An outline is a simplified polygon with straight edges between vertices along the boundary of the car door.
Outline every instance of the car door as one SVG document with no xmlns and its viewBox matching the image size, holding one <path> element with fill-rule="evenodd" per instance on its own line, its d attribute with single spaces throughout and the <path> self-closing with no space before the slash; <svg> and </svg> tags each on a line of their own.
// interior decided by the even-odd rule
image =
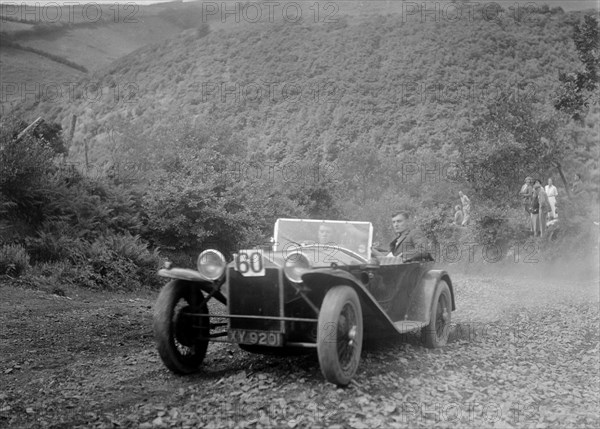
<svg viewBox="0 0 600 429">
<path fill-rule="evenodd" d="M 368 289 L 393 321 L 403 320 L 408 311 L 408 308 L 411 298 L 417 287 L 423 274 L 427 271 L 428 264 L 415 262 L 387 265 L 381 265 L 369 283 Z"/>
</svg>

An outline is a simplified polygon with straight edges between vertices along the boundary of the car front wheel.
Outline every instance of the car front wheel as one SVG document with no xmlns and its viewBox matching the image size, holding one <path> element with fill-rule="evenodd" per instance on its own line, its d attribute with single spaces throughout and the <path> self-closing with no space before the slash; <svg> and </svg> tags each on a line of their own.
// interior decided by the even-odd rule
<svg viewBox="0 0 600 429">
<path fill-rule="evenodd" d="M 179 374 L 187 374 L 197 371 L 205 357 L 208 345 L 209 325 L 209 316 L 194 316 L 193 313 L 200 313 L 209 314 L 206 304 L 201 305 L 204 297 L 200 289 L 193 283 L 175 280 L 168 283 L 161 291 L 155 305 L 153 324 L 154 334 L 159 354 L 164 364 L 173 372 Z"/>
<path fill-rule="evenodd" d="M 422 330 L 423 341 L 426 347 L 433 348 L 437 348 L 446 345 L 449 336 L 451 319 L 452 304 L 450 290 L 446 282 L 443 279 L 438 285 L 433 301 L 430 317 L 430 324 Z"/>
<path fill-rule="evenodd" d="M 321 370 L 326 379 L 335 384 L 343 386 L 349 384 L 359 365 L 363 338 L 363 325 L 361 305 L 357 293 L 350 286 L 337 286 L 330 289 L 325 296 L 320 311 L 318 319 L 317 346 L 318 357 Z"/>
</svg>

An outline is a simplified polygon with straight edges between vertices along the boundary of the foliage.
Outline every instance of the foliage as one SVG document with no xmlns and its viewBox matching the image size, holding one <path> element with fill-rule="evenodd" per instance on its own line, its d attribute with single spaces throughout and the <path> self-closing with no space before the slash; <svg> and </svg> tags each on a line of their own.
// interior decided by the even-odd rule
<svg viewBox="0 0 600 429">
<path fill-rule="evenodd" d="M 146 286 L 155 286 L 159 283 L 156 274 L 160 261 L 158 251 L 150 252 L 146 244 L 142 242 L 138 236 L 124 235 L 110 235 L 97 238 L 86 250 L 86 263 L 78 266 L 72 281 L 87 287 L 109 290 L 136 290 Z"/>
<path fill-rule="evenodd" d="M 57 124 L 50 124 L 19 139 L 15 136 L 24 127 L 22 122 L 5 118 L 2 129 L 0 152 L 0 169 L 3 173 L 0 185 L 2 229 L 8 231 L 19 229 L 25 234 L 2 234 L 19 243 L 15 247 L 3 246 L 3 259 L 12 272 L 20 273 L 28 266 L 30 257 L 33 264 L 66 264 L 69 268 L 61 270 L 60 280 L 89 286 L 113 289 L 124 289 L 156 284 L 155 272 L 161 258 L 157 249 L 150 251 L 147 243 L 140 238 L 143 227 L 141 208 L 141 196 L 131 189 L 126 189 L 107 180 L 91 179 L 76 171 L 61 168 L 60 153 L 64 145 Z M 23 222 L 29 227 L 23 229 Z"/>
<path fill-rule="evenodd" d="M 459 147 L 462 171 L 478 195 L 497 202 L 516 200 L 524 178 L 529 175 L 543 180 L 550 168 L 563 160 L 569 148 L 562 133 L 566 121 L 560 114 L 544 111 L 544 107 L 529 100 L 511 99 L 498 103 L 491 103 L 481 117 L 476 120 L 467 140 Z"/>
<path fill-rule="evenodd" d="M 52 225 L 53 231 L 40 231 L 37 236 L 31 237 L 26 237 L 23 242 L 32 258 L 32 263 L 36 263 L 67 261 L 73 264 L 78 264 L 82 263 L 86 260 L 85 253 L 86 247 L 90 244 L 79 238 L 74 238 L 71 229 L 62 223 Z"/>
<path fill-rule="evenodd" d="M 111 81 L 136 83 L 136 92 L 130 102 L 115 105 L 114 99 L 104 99 L 90 105 L 83 99 L 70 100 L 68 104 L 43 102 L 35 109 L 67 125 L 73 112 L 82 115 L 76 133 L 78 142 L 86 140 L 94 147 L 103 146 L 102 135 L 87 120 L 110 126 L 118 119 L 145 132 L 141 138 L 158 134 L 173 123 L 172 112 L 182 112 L 182 116 L 201 124 L 229 125 L 245 142 L 257 142 L 252 149 L 274 161 L 302 159 L 304 155 L 334 158 L 347 149 L 365 144 L 373 148 L 393 148 L 395 154 L 425 146 L 437 149 L 460 138 L 460 131 L 451 137 L 449 131 L 457 129 L 479 111 L 487 96 L 503 97 L 509 94 L 544 98 L 554 89 L 556 71 L 568 71 L 576 56 L 570 49 L 568 15 L 557 15 L 551 19 L 547 14 L 531 14 L 525 24 L 506 18 L 499 27 L 479 18 L 458 23 L 442 20 L 432 29 L 430 23 L 406 22 L 400 13 L 348 19 L 347 25 L 323 25 L 306 22 L 296 25 L 265 22 L 207 34 L 201 42 L 184 34 L 161 45 L 148 46 L 115 62 L 111 69 L 97 75 L 97 80 L 107 87 Z M 109 151 L 98 150 L 92 162 L 103 162 Z M 82 161 L 82 150 L 80 142 L 72 154 Z M 432 55 L 434 45 L 441 52 L 453 52 L 453 55 Z M 291 87 L 300 89 L 300 96 L 292 96 Z M 472 40 L 462 36 L 465 30 L 473 34 Z M 152 73 L 148 72 L 148 63 L 152 63 Z M 224 59 L 221 52 L 232 53 Z"/>
<path fill-rule="evenodd" d="M 600 38 L 598 21 L 597 17 L 585 14 L 583 22 L 575 26 L 573 40 L 580 60 L 583 65 L 583 70 L 569 73 L 563 72 L 559 73 L 559 80 L 562 85 L 554 103 L 555 109 L 569 113 L 575 120 L 582 121 L 590 105 L 590 101 L 597 102 L 598 94 L 598 86 L 600 82 L 599 70 L 600 66 Z"/>
<path fill-rule="evenodd" d="M 2 42 L 4 46 L 25 51 L 33 52 L 34 53 L 47 58 L 58 63 L 63 64 L 76 70 L 84 73 L 88 73 L 87 68 L 81 65 L 67 59 L 61 56 L 50 53 L 43 50 L 24 45 L 8 40 Z M 40 31 L 39 33 L 34 33 L 39 36 L 47 31 Z M 55 32 L 56 30 L 52 29 L 50 32 Z"/>
<path fill-rule="evenodd" d="M 531 235 L 528 226 L 528 218 L 522 208 L 496 207 L 491 208 L 481 207 L 472 219 L 475 242 L 482 245 L 496 245 L 507 246 L 511 243 L 522 243 Z"/>
<path fill-rule="evenodd" d="M 24 247 L 20 245 L 5 245 L 0 247 L 0 276 L 5 274 L 14 277 L 18 277 L 26 272 L 30 267 L 30 258 Z"/>
<path fill-rule="evenodd" d="M 55 169 L 53 161 L 57 154 L 48 141 L 27 135 L 18 140 L 16 137 L 20 129 L 14 120 L 3 120 L 0 130 L 0 193 L 1 209 L 8 217 L 12 214 L 22 216 L 33 222 L 40 222 L 42 215 L 43 207 L 48 198 L 48 188 L 47 179 Z"/>
<path fill-rule="evenodd" d="M 66 126 L 75 112 L 79 119 L 68 159 L 90 164 L 68 177 L 48 164 L 39 195 L 34 193 L 36 235 L 27 242 L 33 259 L 80 260 L 79 245 L 126 234 L 185 259 L 210 245 L 230 254 L 236 247 L 257 245 L 267 239 L 277 216 L 372 220 L 378 242 L 389 242 L 389 213 L 399 208 L 409 208 L 434 245 L 455 238 L 457 231 L 449 227 L 453 205 L 458 204 L 458 190 L 466 192 L 474 203 L 473 224 L 466 234 L 486 243 L 519 238 L 518 225 L 501 219 L 520 206 L 518 192 L 525 175 L 545 178 L 557 173 L 562 177 L 586 166 L 594 178 L 598 172 L 593 119 L 585 129 L 573 126 L 564 112 L 557 112 L 548 100 L 560 83 L 555 74 L 568 72 L 578 57 L 569 38 L 573 15 L 544 8 L 511 18 L 508 12 L 492 23 L 476 18 L 463 22 L 406 22 L 401 14 L 343 17 L 339 25 L 266 23 L 207 33 L 209 27 L 181 21 L 189 30 L 161 45 L 148 46 L 115 62 L 110 69 L 99 71 L 94 80 L 102 87 L 114 88 L 117 82 L 136 82 L 134 99 L 105 97 L 92 104 L 83 97 L 51 104 L 44 99 L 34 108 Z M 25 206 L 15 197 L 0 205 L 1 212 L 15 217 Z M 99 250 L 98 258 L 108 261 L 110 252 Z M 559 191 L 561 197 L 569 187 L 565 179 Z M 180 18 L 172 10 L 162 13 L 176 20 Z M 62 250 L 72 240 L 73 253 Z M 89 175 L 92 167 L 99 173 L 93 180 Z M 294 84 L 300 93 L 285 92 Z M 272 82 L 271 93 L 261 83 Z M 590 189 L 591 201 L 598 191 Z M 63 243 L 52 249 L 51 242 Z"/>
</svg>

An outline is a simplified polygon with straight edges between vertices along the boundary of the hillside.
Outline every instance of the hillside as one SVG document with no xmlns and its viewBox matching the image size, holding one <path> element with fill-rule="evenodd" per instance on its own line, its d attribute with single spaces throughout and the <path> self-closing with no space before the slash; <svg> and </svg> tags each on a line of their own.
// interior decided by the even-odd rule
<svg viewBox="0 0 600 429">
<path fill-rule="evenodd" d="M 239 170 L 240 163 L 252 164 L 261 185 L 293 193 L 290 184 L 323 186 L 321 190 L 309 190 L 301 205 L 312 205 L 308 212 L 373 220 L 383 226 L 392 206 L 417 206 L 436 225 L 453 206 L 459 189 L 475 192 L 499 205 L 513 205 L 512 195 L 527 174 L 545 177 L 558 174 L 550 159 L 520 158 L 518 168 L 510 157 L 523 145 L 542 141 L 546 129 L 552 128 L 551 111 L 560 72 L 573 72 L 580 64 L 573 41 L 573 26 L 581 21 L 583 14 L 547 8 L 516 14 L 514 9 L 497 10 L 494 20 L 480 13 L 468 19 L 428 21 L 414 15 L 376 11 L 374 7 L 361 12 L 367 2 L 350 2 L 347 11 L 315 23 L 310 8 L 296 23 L 281 18 L 271 21 L 207 24 L 188 29 L 165 41 L 145 46 L 88 75 L 74 91 L 57 98 L 25 103 L 14 112 L 26 119 L 42 116 L 68 130 L 73 115 L 78 116 L 69 158 L 93 176 L 119 175 L 146 184 L 165 175 L 178 186 L 172 173 L 184 167 L 198 169 L 194 174 Z M 449 178 L 469 143 L 474 151 L 489 150 L 509 141 L 489 127 L 484 143 L 478 140 L 479 127 L 490 123 L 491 107 L 507 104 L 522 101 L 536 118 L 538 131 L 522 133 L 507 154 L 497 153 L 501 175 L 489 173 L 484 163 L 477 189 L 471 180 Z M 569 177 L 585 168 L 591 182 L 597 175 L 597 108 L 577 137 L 556 137 L 581 147 L 559 156 Z M 305 164 L 328 172 L 314 181 Z M 241 186 L 239 174 L 231 173 L 227 178 Z M 493 184 L 491 193 L 481 192 L 486 180 Z M 515 123 L 507 126 L 508 134 L 520 127 Z M 433 178 L 424 168 L 437 169 Z M 187 164 L 196 159 L 197 168 Z"/>
<path fill-rule="evenodd" d="M 207 36 L 194 30 L 187 30 L 171 40 L 145 47 L 113 63 L 90 78 L 91 82 L 102 82 L 104 97 L 101 101 L 81 99 L 44 103 L 28 108 L 31 116 L 42 114 L 49 120 L 60 121 L 66 129 L 72 113 L 80 116 L 74 141 L 88 140 L 93 147 L 102 137 L 97 130 L 110 127 L 118 118 L 146 129 L 149 136 L 179 116 L 202 123 L 226 123 L 242 136 L 251 150 L 267 150 L 267 155 L 279 159 L 291 153 L 302 154 L 314 150 L 333 160 L 340 149 L 359 141 L 367 141 L 380 148 L 403 150 L 426 148 L 438 150 L 460 138 L 459 134 L 490 98 L 510 95 L 547 99 L 555 86 L 559 71 L 568 71 L 577 59 L 572 47 L 570 23 L 577 19 L 568 15 L 547 13 L 533 16 L 526 22 L 473 20 L 457 24 L 449 22 L 404 22 L 401 15 L 378 15 L 358 20 L 342 17 L 335 23 L 303 24 L 263 23 L 231 30 L 213 31 Z M 129 89 L 127 103 L 115 98 L 115 88 Z M 81 156 L 80 146 L 72 147 L 73 156 Z"/>
<path fill-rule="evenodd" d="M 366 220 L 374 223 L 374 242 L 388 243 L 390 213 L 408 209 L 429 240 L 436 260 L 457 261 L 448 251 L 474 242 L 484 253 L 490 245 L 500 250 L 499 259 L 533 247 L 545 261 L 591 254 L 597 244 L 599 127 L 598 90 L 598 17 L 546 7 L 531 12 L 518 7 L 497 9 L 492 17 L 478 12 L 462 20 L 423 20 L 417 13 L 394 13 L 359 2 L 341 2 L 345 13 L 318 4 L 318 21 L 314 9 L 306 9 L 302 19 L 284 18 L 223 22 L 216 13 L 212 21 L 198 25 L 193 15 L 176 36 L 141 48 L 85 76 L 79 84 L 19 106 L 0 125 L 0 231 L 7 241 L 8 269 L 25 271 L 32 261 L 41 271 L 45 262 L 67 263 L 56 275 L 74 283 L 103 288 L 147 282 L 150 269 L 163 255 L 187 265 L 200 248 L 217 248 L 230 256 L 234 250 L 263 244 L 270 238 L 275 220 L 282 217 Z M 518 192 L 526 176 L 554 180 L 557 186 L 559 222 L 553 222 L 542 240 L 532 236 Z M 451 224 L 460 191 L 471 199 L 471 220 L 464 228 Z M 47 122 L 23 137 L 28 121 L 41 115 Z M 454 3 L 454 8 L 470 8 L 473 4 Z M 73 139 L 69 139 L 73 117 L 76 121 Z"/>
<path fill-rule="evenodd" d="M 201 24 L 202 20 L 198 6 L 174 2 L 151 5 L 117 4 L 93 4 L 85 9 L 85 5 L 64 6 L 59 9 L 54 4 L 47 7 L 12 3 L 0 5 L 0 71 L 2 78 L 2 110 L 6 113 L 23 98 L 18 90 L 16 95 L 5 86 L 17 85 L 20 89 L 26 83 L 46 86 L 68 82 L 67 86 L 74 83 L 119 58 L 145 45 L 159 42 L 174 36 L 186 28 L 191 28 Z"/>
</svg>

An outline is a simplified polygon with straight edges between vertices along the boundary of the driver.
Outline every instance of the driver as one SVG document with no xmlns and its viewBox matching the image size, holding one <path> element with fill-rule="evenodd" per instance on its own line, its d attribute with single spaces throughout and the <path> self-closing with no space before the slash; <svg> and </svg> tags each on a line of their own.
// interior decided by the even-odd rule
<svg viewBox="0 0 600 429">
<path fill-rule="evenodd" d="M 333 241 L 334 231 L 332 226 L 327 224 L 320 224 L 318 231 L 318 243 L 322 245 L 324 245 L 329 244 L 329 245 L 333 244 Z"/>
<path fill-rule="evenodd" d="M 405 211 L 396 212 L 392 217 L 392 227 L 397 236 L 390 244 L 389 253 L 376 248 L 372 246 L 372 253 L 377 256 L 401 256 L 404 260 L 419 259 L 432 260 L 431 256 L 428 251 L 428 247 L 427 240 L 423 232 L 412 224 L 409 213 Z"/>
</svg>

